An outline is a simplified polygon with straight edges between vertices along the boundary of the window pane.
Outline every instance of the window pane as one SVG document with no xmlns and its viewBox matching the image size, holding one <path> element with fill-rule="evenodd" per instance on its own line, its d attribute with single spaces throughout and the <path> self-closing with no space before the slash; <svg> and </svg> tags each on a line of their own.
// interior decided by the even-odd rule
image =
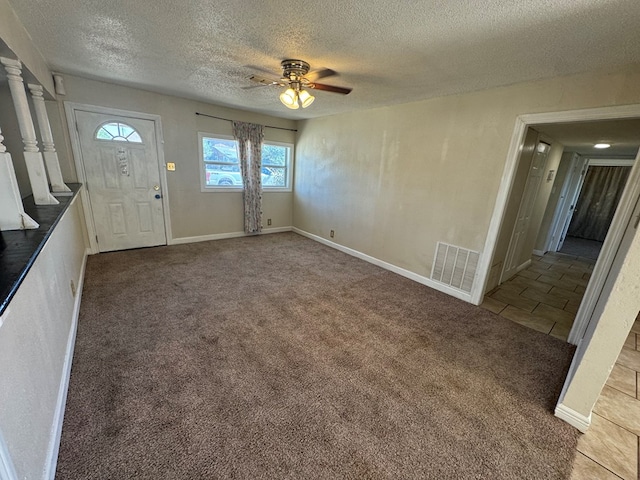
<svg viewBox="0 0 640 480">
<path fill-rule="evenodd" d="M 227 140 L 204 137 L 202 140 L 203 144 L 203 160 L 208 161 L 224 163 L 238 163 L 236 143 L 234 140 Z"/>
<path fill-rule="evenodd" d="M 103 127 L 101 127 L 97 133 L 96 137 L 99 139 L 111 140 L 114 137 Z"/>
<path fill-rule="evenodd" d="M 285 146 L 271 145 L 264 144 L 262 148 L 262 164 L 267 165 L 286 166 L 289 148 Z"/>
<path fill-rule="evenodd" d="M 136 143 L 142 143 L 142 139 L 136 130 L 132 126 L 117 122 L 111 122 L 103 125 L 99 128 L 96 134 L 96 139 Z"/>
<path fill-rule="evenodd" d="M 211 164 L 206 163 L 205 166 L 205 182 L 206 186 L 237 187 L 242 187 L 242 179 L 239 167 L 239 165 Z"/>
<path fill-rule="evenodd" d="M 262 183 L 264 187 L 286 187 L 286 167 L 270 167 L 262 167 Z"/>
</svg>

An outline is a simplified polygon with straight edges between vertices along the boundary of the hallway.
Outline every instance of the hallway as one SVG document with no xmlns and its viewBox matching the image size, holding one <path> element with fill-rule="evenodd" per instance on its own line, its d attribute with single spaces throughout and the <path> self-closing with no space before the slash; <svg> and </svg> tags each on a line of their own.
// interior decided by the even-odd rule
<svg viewBox="0 0 640 480">
<path fill-rule="evenodd" d="M 595 479 L 637 479 L 640 455 L 640 322 L 637 318 L 628 338 L 594 409 L 590 429 L 579 439 L 572 480 Z M 528 327 L 566 341 L 595 263 L 595 259 L 550 252 L 542 256 L 533 256 L 530 266 L 487 294 L 481 307 Z"/>
</svg>

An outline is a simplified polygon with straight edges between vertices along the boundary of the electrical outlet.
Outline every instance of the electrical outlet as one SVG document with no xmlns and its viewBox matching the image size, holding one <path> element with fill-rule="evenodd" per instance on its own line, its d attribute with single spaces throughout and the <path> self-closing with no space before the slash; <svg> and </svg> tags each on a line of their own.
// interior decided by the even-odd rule
<svg viewBox="0 0 640 480">
<path fill-rule="evenodd" d="M 272 225 L 272 221 L 269 217 L 269 219 L 267 219 L 267 225 L 270 226 Z"/>
<path fill-rule="evenodd" d="M 334 230 L 331 230 L 330 233 L 330 237 L 333 238 L 334 238 Z"/>
</svg>

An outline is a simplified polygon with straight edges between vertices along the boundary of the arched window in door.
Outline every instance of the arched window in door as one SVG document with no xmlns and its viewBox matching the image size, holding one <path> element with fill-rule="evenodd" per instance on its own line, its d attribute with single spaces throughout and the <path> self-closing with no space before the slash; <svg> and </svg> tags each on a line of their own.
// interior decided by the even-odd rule
<svg viewBox="0 0 640 480">
<path fill-rule="evenodd" d="M 95 138 L 101 140 L 117 141 L 135 143 L 142 143 L 141 137 L 135 129 L 129 125 L 119 122 L 109 122 L 101 125 L 96 132 Z"/>
</svg>

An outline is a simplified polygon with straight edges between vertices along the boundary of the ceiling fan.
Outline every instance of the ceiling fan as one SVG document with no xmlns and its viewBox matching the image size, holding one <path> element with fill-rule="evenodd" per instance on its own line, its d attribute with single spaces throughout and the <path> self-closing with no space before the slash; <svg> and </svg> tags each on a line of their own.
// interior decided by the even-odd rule
<svg viewBox="0 0 640 480">
<path fill-rule="evenodd" d="M 336 75 L 336 72 L 330 69 L 325 69 L 309 72 L 310 66 L 306 61 L 294 59 L 286 59 L 281 62 L 281 66 L 283 73 L 281 78 L 268 77 L 256 75 L 249 76 L 249 79 L 264 86 L 271 86 L 288 87 L 285 91 L 280 94 L 280 100 L 287 107 L 291 109 L 306 108 L 316 99 L 311 95 L 307 89 L 313 89 L 342 94 L 345 95 L 350 93 L 353 89 L 318 83 L 315 80 L 323 78 Z"/>
</svg>

